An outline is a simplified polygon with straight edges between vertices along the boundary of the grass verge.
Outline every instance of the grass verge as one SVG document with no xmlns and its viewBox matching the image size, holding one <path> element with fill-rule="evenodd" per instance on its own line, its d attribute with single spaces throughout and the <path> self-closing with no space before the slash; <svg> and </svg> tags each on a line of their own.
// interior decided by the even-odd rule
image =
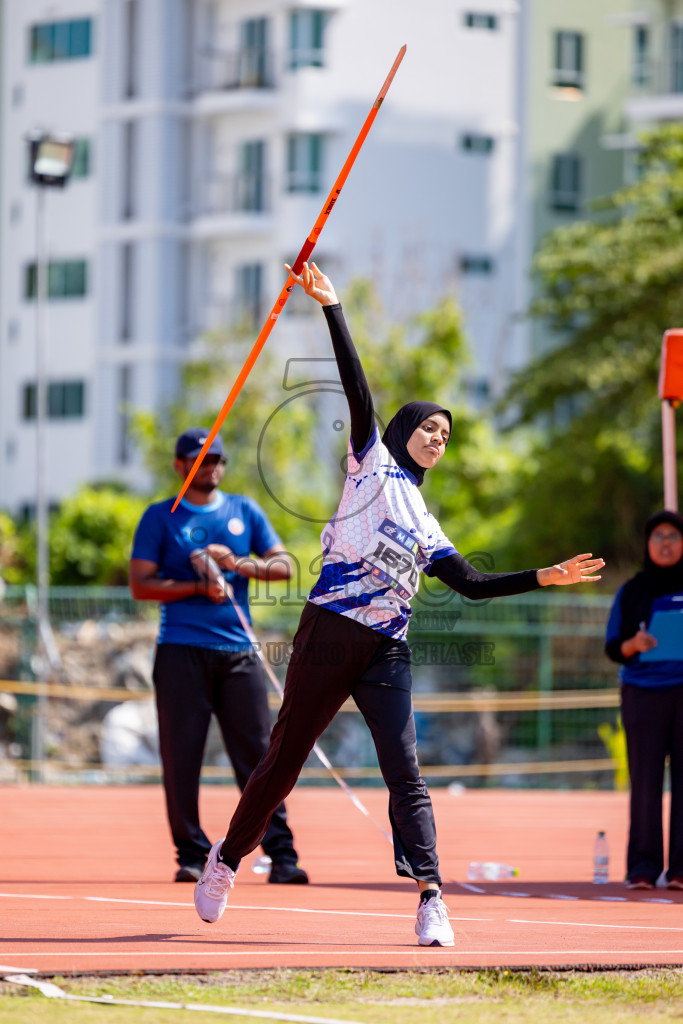
<svg viewBox="0 0 683 1024">
<path fill-rule="evenodd" d="M 637 1022 L 680 1022 L 683 1018 L 683 969 L 650 969 L 632 972 L 573 972 L 491 970 L 471 972 L 434 968 L 426 971 L 302 970 L 225 971 L 200 975 L 124 976 L 65 978 L 55 977 L 52 981 L 69 994 L 139 1001 L 190 1003 L 254 1010 L 274 1015 L 280 1012 L 377 1024 L 494 1024 L 546 1024 L 552 1018 L 553 1024 L 631 1024 Z M 181 1024 L 182 1020 L 217 1021 L 216 1013 L 71 1002 L 49 999 L 36 991 L 0 982 L 0 1024 Z M 222 1018 L 237 1024 L 253 1024 L 254 1018 L 231 1016 Z"/>
</svg>

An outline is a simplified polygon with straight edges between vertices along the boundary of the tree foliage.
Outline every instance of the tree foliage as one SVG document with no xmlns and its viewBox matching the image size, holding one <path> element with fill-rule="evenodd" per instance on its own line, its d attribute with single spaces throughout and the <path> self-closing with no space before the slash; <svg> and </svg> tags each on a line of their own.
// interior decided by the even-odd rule
<svg viewBox="0 0 683 1024">
<path fill-rule="evenodd" d="M 520 483 L 521 520 L 509 543 L 514 557 L 528 556 L 533 546 L 544 561 L 556 550 L 594 549 L 622 568 L 640 561 L 643 521 L 662 501 L 662 465 L 657 382 L 662 331 L 683 323 L 683 126 L 669 124 L 645 136 L 639 158 L 639 179 L 595 204 L 593 219 L 577 222 L 552 232 L 542 243 L 533 266 L 538 295 L 530 312 L 555 330 L 557 344 L 516 374 L 505 400 L 506 409 L 514 413 L 515 423 L 535 423 L 543 428 Z"/>
<path fill-rule="evenodd" d="M 64 500 L 59 509 L 51 514 L 49 525 L 49 546 L 50 580 L 52 585 L 124 585 L 127 581 L 127 570 L 134 530 L 147 502 L 143 497 L 112 484 L 94 487 L 86 486 Z M 36 573 L 36 534 L 34 522 L 19 527 L 8 518 L 0 515 L 0 529 L 7 544 L 0 574 L 9 583 L 34 582 Z"/>
</svg>

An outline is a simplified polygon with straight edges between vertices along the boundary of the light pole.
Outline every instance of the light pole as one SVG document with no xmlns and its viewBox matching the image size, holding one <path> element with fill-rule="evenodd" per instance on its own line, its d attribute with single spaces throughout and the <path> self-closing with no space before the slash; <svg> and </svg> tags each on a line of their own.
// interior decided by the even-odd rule
<svg viewBox="0 0 683 1024">
<path fill-rule="evenodd" d="M 36 308 L 36 376 L 35 399 L 36 431 L 36 573 L 38 643 L 47 662 L 51 647 L 52 635 L 49 626 L 49 533 L 46 470 L 46 426 L 48 394 L 45 345 L 45 303 L 48 296 L 48 271 L 45 237 L 45 188 L 50 187 L 64 187 L 71 171 L 74 152 L 74 140 L 70 137 L 37 131 L 28 136 L 31 181 L 37 185 L 35 294 Z M 42 767 L 45 752 L 46 696 L 41 692 L 33 719 L 31 760 Z M 46 682 L 46 671 L 44 666 L 41 672 L 41 682 Z"/>
</svg>

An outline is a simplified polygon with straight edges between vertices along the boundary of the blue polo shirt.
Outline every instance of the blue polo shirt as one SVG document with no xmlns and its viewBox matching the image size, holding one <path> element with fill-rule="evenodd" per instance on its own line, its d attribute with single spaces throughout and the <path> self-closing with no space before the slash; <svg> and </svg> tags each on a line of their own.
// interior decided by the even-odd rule
<svg viewBox="0 0 683 1024">
<path fill-rule="evenodd" d="M 174 498 L 151 505 L 144 513 L 136 530 L 131 557 L 157 563 L 159 577 L 177 580 L 197 580 L 189 558 L 193 551 L 213 543 L 225 544 L 239 557 L 261 556 L 281 541 L 257 502 L 245 496 L 220 492 L 212 503 L 199 507 L 182 498 L 175 512 L 171 514 Z M 187 599 L 160 603 L 159 644 L 179 644 L 230 650 L 242 650 L 252 646 L 230 601 L 218 605 L 203 595 Z M 249 621 L 248 580 L 236 572 L 225 572 L 224 576 L 232 585 L 236 600 Z"/>
</svg>

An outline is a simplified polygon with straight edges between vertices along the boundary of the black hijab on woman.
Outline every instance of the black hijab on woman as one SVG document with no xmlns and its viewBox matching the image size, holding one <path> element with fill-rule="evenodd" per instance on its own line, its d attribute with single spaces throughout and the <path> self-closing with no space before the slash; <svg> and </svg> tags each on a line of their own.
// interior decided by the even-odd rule
<svg viewBox="0 0 683 1024">
<path fill-rule="evenodd" d="M 416 478 L 417 487 L 421 485 L 424 479 L 425 469 L 416 463 L 410 455 L 405 445 L 416 428 L 430 416 L 438 412 L 443 413 L 449 420 L 449 430 L 452 426 L 452 418 L 449 411 L 435 403 L 426 401 L 415 401 L 402 406 L 389 423 L 382 437 L 382 441 L 386 446 L 397 464 L 402 468 L 407 470 Z"/>
<path fill-rule="evenodd" d="M 644 568 L 624 584 L 620 598 L 621 613 L 620 635 L 606 644 L 607 654 L 615 661 L 624 663 L 628 660 L 621 653 L 620 647 L 623 640 L 632 637 L 639 629 L 642 622 L 649 622 L 653 604 L 656 599 L 665 595 L 683 592 L 683 557 L 675 565 L 668 567 L 657 566 L 649 556 L 648 541 L 652 532 L 662 523 L 669 523 L 674 526 L 683 534 L 683 517 L 674 512 L 663 510 L 656 513 L 648 519 L 644 530 L 645 541 Z"/>
<path fill-rule="evenodd" d="M 644 569 L 642 573 L 643 582 L 654 597 L 670 594 L 683 590 L 683 557 L 674 565 L 667 567 L 658 566 L 650 557 L 648 549 L 648 542 L 651 534 L 660 524 L 665 523 L 672 524 L 683 536 L 683 516 L 673 511 L 662 510 L 656 513 L 649 518 L 645 526 L 645 540 Z"/>
</svg>

